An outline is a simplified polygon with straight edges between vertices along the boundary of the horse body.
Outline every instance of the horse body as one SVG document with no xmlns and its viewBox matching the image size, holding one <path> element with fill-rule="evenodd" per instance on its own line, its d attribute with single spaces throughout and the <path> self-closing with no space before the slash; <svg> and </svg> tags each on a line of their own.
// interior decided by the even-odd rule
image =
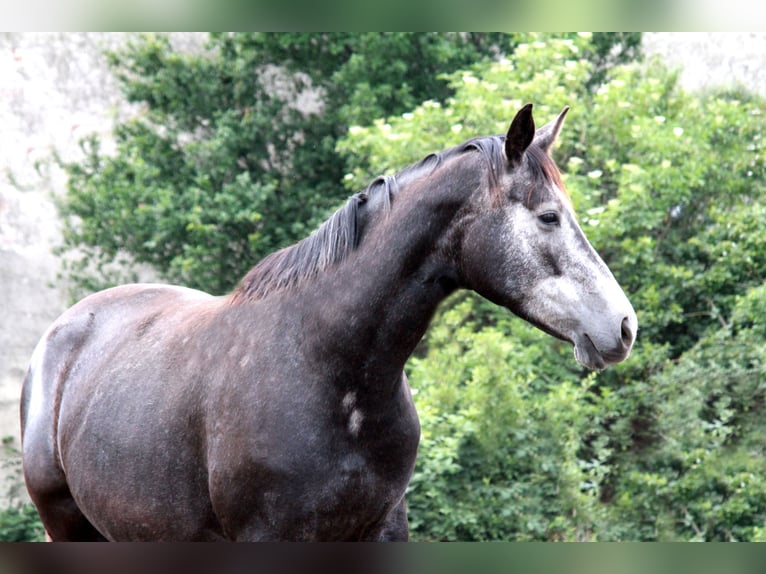
<svg viewBox="0 0 766 574">
<path fill-rule="evenodd" d="M 23 402 L 25 452 L 34 451 L 34 441 L 57 439 L 45 468 L 26 463 L 28 485 L 41 496 L 45 488 L 37 484 L 37 475 L 58 474 L 53 495 L 71 499 L 93 528 L 110 539 L 370 539 L 407 537 L 403 497 L 415 460 L 420 428 L 402 367 L 446 291 L 436 278 L 424 284 L 422 274 L 435 273 L 442 265 L 426 260 L 433 248 L 411 236 L 424 230 L 412 220 L 420 211 L 411 207 L 401 213 L 399 240 L 413 253 L 402 258 L 406 248 L 371 240 L 368 248 L 355 250 L 341 268 L 308 284 L 261 299 L 234 304 L 230 297 L 217 298 L 192 290 L 162 285 L 132 285 L 110 289 L 87 297 L 62 316 L 43 341 L 31 368 Z M 45 405 L 30 405 L 32 395 L 47 397 Z M 38 504 L 44 517 L 52 501 L 42 499 Z M 48 527 L 53 539 L 70 536 Z M 60 371 L 60 364 L 74 364 L 77 368 Z M 89 469 L 74 476 L 67 468 Z M 58 409 L 58 428 L 51 418 Z M 372 266 L 380 273 L 359 271 Z M 65 476 L 69 491 L 60 488 Z M 153 487 L 143 487 L 149 476 Z"/>
<path fill-rule="evenodd" d="M 573 342 L 577 359 L 596 369 L 627 357 L 636 331 L 635 314 L 611 275 L 577 227 L 555 172 L 537 167 L 561 126 L 564 115 L 535 133 L 529 105 L 514 120 L 506 138 L 480 139 L 435 155 L 393 177 L 377 179 L 364 194 L 356 195 L 311 237 L 264 260 L 251 271 L 233 293 L 222 298 L 179 287 L 148 285 L 119 286 L 87 297 L 62 315 L 43 337 L 32 358 L 22 394 L 22 437 L 25 479 L 51 539 L 172 540 L 228 539 L 233 540 L 404 540 L 408 535 L 404 494 L 415 463 L 420 427 L 403 369 L 441 301 L 457 288 L 471 288 L 556 336 Z"/>
<path fill-rule="evenodd" d="M 388 530 L 406 538 L 406 517 L 399 508 L 414 463 L 420 427 L 402 371 L 346 361 L 339 351 L 363 358 L 352 347 L 327 344 L 341 328 L 325 326 L 287 298 L 275 308 L 261 303 L 235 309 L 222 299 L 160 286 L 131 286 L 112 289 L 86 298 L 60 319 L 31 370 L 23 402 L 25 452 L 33 452 L 46 441 L 44 465 L 25 460 L 26 477 L 49 533 L 55 539 L 98 537 L 96 531 L 111 540 L 263 539 L 377 539 Z M 323 333 L 321 347 L 305 347 L 305 338 L 314 329 Z M 67 502 L 72 516 L 61 522 L 61 506 Z"/>
</svg>

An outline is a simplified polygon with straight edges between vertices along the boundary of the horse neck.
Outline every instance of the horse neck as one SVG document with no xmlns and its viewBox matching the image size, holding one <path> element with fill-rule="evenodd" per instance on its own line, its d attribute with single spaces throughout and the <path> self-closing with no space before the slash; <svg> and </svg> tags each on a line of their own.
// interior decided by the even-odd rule
<svg viewBox="0 0 766 574">
<path fill-rule="evenodd" d="M 313 308 L 312 313 L 324 334 L 319 344 L 324 355 L 337 355 L 344 358 L 338 364 L 350 364 L 374 374 L 375 379 L 397 381 L 406 361 L 423 335 L 439 303 L 460 285 L 453 258 L 459 238 L 460 220 L 471 193 L 479 187 L 482 170 L 461 170 L 455 165 L 444 165 L 425 180 L 414 182 L 401 190 L 393 202 L 390 213 L 381 216 L 374 222 L 358 248 L 342 263 L 318 277 L 314 284 L 306 287 L 300 297 Z"/>
</svg>

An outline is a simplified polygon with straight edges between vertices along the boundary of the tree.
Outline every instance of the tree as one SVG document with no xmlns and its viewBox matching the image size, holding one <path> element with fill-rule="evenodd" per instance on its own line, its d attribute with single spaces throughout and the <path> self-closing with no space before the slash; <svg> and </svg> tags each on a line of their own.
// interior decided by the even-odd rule
<svg viewBox="0 0 766 574">
<path fill-rule="evenodd" d="M 350 122 L 364 122 L 376 116 L 400 113 L 427 98 L 445 99 L 452 90 L 438 72 L 458 69 L 502 50 L 513 38 L 500 34 L 212 34 L 206 49 L 198 53 L 175 53 L 166 36 L 147 36 L 108 56 L 128 100 L 143 105 L 140 115 L 116 127 L 117 154 L 105 154 L 96 135 L 84 139 L 85 160 L 68 165 L 68 192 L 61 206 L 67 222 L 63 252 L 76 247 L 84 256 L 69 262 L 69 272 L 86 292 L 110 282 L 107 264 L 117 258 L 150 264 L 168 280 L 219 293 L 229 290 L 260 257 L 306 236 L 343 198 L 343 164 L 334 147 Z"/>
</svg>

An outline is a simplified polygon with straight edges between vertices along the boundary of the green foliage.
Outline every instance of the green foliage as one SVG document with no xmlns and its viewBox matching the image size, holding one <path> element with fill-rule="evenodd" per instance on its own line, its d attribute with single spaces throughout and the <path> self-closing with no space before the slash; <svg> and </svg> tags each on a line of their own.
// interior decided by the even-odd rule
<svg viewBox="0 0 766 574">
<path fill-rule="evenodd" d="M 592 433 L 597 424 L 595 406 L 587 400 L 592 377 L 580 380 L 576 373 L 568 370 L 560 354 L 546 355 L 541 341 L 546 336 L 523 323 L 498 318 L 501 326 L 479 326 L 473 318 L 474 297 L 461 296 L 458 303 L 448 306 L 430 332 L 426 356 L 412 360 L 409 374 L 417 389 L 416 398 L 422 422 L 421 460 L 408 491 L 412 536 L 421 540 L 477 540 L 496 539 L 529 540 L 591 540 L 593 513 L 598 512 L 596 488 L 607 452 L 594 443 L 586 461 L 579 456 L 582 436 Z"/>
<path fill-rule="evenodd" d="M 656 60 L 614 66 L 598 77 L 594 71 L 592 36 L 520 38 L 513 55 L 447 76 L 455 94 L 444 103 L 427 102 L 402 115 L 377 120 L 370 126 L 353 128 L 337 148 L 348 156 L 348 185 L 355 188 L 373 172 L 392 170 L 473 134 L 502 132 L 522 102 L 534 101 L 537 121 L 548 121 L 565 104 L 573 107 L 555 153 L 585 232 L 619 279 L 638 311 L 641 333 L 630 360 L 595 376 L 576 371 L 560 344 L 544 336 L 530 339 L 530 331 L 471 301 L 454 307 L 469 323 L 445 312 L 427 336 L 423 357 L 411 361 L 411 378 L 424 429 L 420 458 L 409 496 L 414 536 L 427 539 L 604 540 L 749 540 L 762 538 L 766 519 L 763 438 L 766 334 L 764 212 L 766 193 L 762 137 L 766 128 L 764 101 L 745 93 L 690 94 L 677 87 L 676 74 Z"/>
<path fill-rule="evenodd" d="M 616 482 L 612 510 L 619 522 L 631 525 L 631 531 L 622 525 L 612 537 L 629 536 L 652 540 L 752 540 L 766 521 L 766 447 L 763 411 L 766 394 L 766 350 L 762 331 L 758 335 L 751 327 L 740 329 L 740 324 L 710 332 L 678 360 L 653 377 L 648 388 L 654 410 L 654 432 L 657 438 Z M 763 287 L 742 297 L 735 313 L 735 317 L 748 316 L 745 308 L 756 302 L 763 308 Z"/>
<path fill-rule="evenodd" d="M 19 451 L 13 446 L 14 438 L 9 436 L 2 439 L 3 461 L 2 470 L 7 482 L 4 507 L 0 509 L 0 542 L 27 542 L 42 541 L 44 537 L 44 530 L 34 505 L 22 498 L 22 492 L 24 488 Z"/>
<path fill-rule="evenodd" d="M 30 502 L 19 506 L 11 507 L 0 510 L 0 541 L 5 542 L 40 542 L 44 540 L 44 531 L 35 507 Z"/>
<path fill-rule="evenodd" d="M 553 39 L 556 50 L 544 49 L 542 42 L 522 43 L 516 47 L 513 57 L 443 76 L 456 93 L 445 105 L 433 100 L 428 100 L 413 110 L 400 115 L 377 120 L 369 127 L 351 126 L 348 137 L 339 142 L 338 149 L 346 158 L 349 169 L 345 179 L 350 190 L 360 188 L 375 175 L 394 171 L 421 158 L 431 151 L 457 144 L 477 134 L 505 133 L 514 114 L 525 102 L 534 101 L 536 117 L 554 116 L 565 104 L 578 100 L 591 73 L 591 63 L 582 57 L 585 38 L 577 36 L 573 39 Z M 565 70 L 564 74 L 551 74 L 554 69 Z"/>
</svg>

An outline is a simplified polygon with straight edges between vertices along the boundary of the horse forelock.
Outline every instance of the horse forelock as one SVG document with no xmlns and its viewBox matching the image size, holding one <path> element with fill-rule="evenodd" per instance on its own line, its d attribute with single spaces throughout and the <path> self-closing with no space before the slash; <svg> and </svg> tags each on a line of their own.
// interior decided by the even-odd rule
<svg viewBox="0 0 766 574">
<path fill-rule="evenodd" d="M 531 175 L 532 185 L 528 186 L 527 195 L 523 198 L 525 207 L 532 209 L 549 200 L 552 186 L 560 190 L 567 202 L 571 204 L 571 200 L 562 180 L 561 174 L 556 164 L 546 151 L 533 142 L 525 151 L 526 163 L 526 168 Z M 505 135 L 475 138 L 458 147 L 460 151 L 477 150 L 484 161 L 488 172 L 488 183 L 491 203 L 495 206 L 503 205 L 505 191 L 501 184 L 507 165 L 504 149 Z"/>
</svg>

